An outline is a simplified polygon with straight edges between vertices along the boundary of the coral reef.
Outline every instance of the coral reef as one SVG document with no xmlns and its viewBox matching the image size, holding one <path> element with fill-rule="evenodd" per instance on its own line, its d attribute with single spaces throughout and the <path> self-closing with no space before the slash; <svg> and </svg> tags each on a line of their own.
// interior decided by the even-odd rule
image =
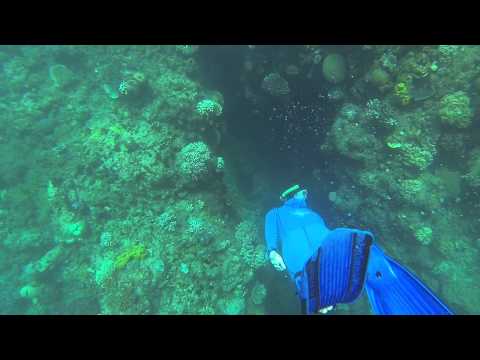
<svg viewBox="0 0 480 360">
<path fill-rule="evenodd" d="M 269 267 L 262 232 L 265 211 L 279 204 L 278 193 L 293 182 L 300 182 L 309 188 L 312 208 L 320 212 L 330 227 L 345 226 L 371 230 L 387 253 L 419 275 L 456 313 L 480 314 L 479 264 L 480 158 L 478 115 L 480 46 L 463 45 L 411 46 L 407 45 L 203 46 L 194 45 L 140 46 L 21 46 L 0 47 L 0 106 L 5 125 L 0 130 L 0 284 L 1 314 L 257 314 L 299 311 L 297 301 L 285 310 L 275 299 L 277 286 L 289 281 Z M 339 307 L 335 313 L 370 313 L 365 298 L 356 304 Z"/>
</svg>

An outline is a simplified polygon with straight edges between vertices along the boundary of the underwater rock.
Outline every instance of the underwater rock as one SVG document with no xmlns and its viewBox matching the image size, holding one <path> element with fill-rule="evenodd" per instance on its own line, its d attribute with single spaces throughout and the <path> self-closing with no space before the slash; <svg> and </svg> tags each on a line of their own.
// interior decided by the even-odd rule
<svg viewBox="0 0 480 360">
<path fill-rule="evenodd" d="M 239 315 L 243 313 L 245 309 L 245 302 L 244 298 L 240 297 L 236 297 L 227 301 L 224 307 L 224 313 L 227 315 Z"/>
<path fill-rule="evenodd" d="M 126 97 L 131 99 L 135 98 L 140 97 L 144 94 L 144 90 L 146 90 L 147 82 L 145 74 L 141 72 L 137 71 L 138 72 L 127 72 L 124 78 L 120 83 L 118 87 L 118 91 L 121 96 Z"/>
<path fill-rule="evenodd" d="M 468 171 L 465 177 L 470 186 L 477 188 L 480 187 L 480 148 L 476 148 L 471 152 L 469 161 L 468 162 Z"/>
<path fill-rule="evenodd" d="M 333 124 L 330 131 L 331 140 L 339 153 L 351 159 L 362 161 L 371 161 L 375 159 L 379 150 L 382 146 L 369 129 L 369 125 L 362 121 L 361 110 L 358 106 L 351 104 L 345 104 L 340 111 Z"/>
<path fill-rule="evenodd" d="M 258 305 L 262 304 L 264 301 L 267 295 L 267 290 L 264 285 L 258 282 L 257 281 L 251 291 L 251 300 L 253 304 Z"/>
<path fill-rule="evenodd" d="M 73 83 L 76 79 L 75 74 L 68 68 L 64 65 L 60 64 L 56 64 L 49 67 L 49 78 L 53 81 L 55 86 L 61 88 L 67 87 Z"/>
<path fill-rule="evenodd" d="M 427 76 L 422 78 L 415 78 L 412 83 L 410 90 L 410 94 L 413 100 L 417 102 L 425 100 L 433 96 L 434 94 L 434 90 L 430 80 Z"/>
<path fill-rule="evenodd" d="M 300 74 L 300 70 L 296 65 L 290 64 L 285 69 L 285 73 L 290 76 L 296 76 Z"/>
<path fill-rule="evenodd" d="M 120 95 L 118 91 L 108 84 L 103 84 L 103 89 L 104 91 L 110 99 L 114 100 L 118 99 Z"/>
<path fill-rule="evenodd" d="M 386 145 L 398 153 L 398 157 L 402 163 L 410 167 L 419 169 L 420 170 L 425 170 L 431 165 L 435 158 L 436 154 L 436 149 L 435 145 L 430 143 L 426 142 L 422 144 L 418 144 L 406 142 L 402 143 L 389 141 Z"/>
<path fill-rule="evenodd" d="M 76 219 L 75 215 L 67 210 L 61 212 L 61 213 L 57 220 L 62 236 L 57 241 L 68 243 L 73 243 L 85 233 L 86 227 L 86 222 L 82 219 Z"/>
<path fill-rule="evenodd" d="M 38 297 L 40 293 L 40 291 L 39 287 L 33 284 L 27 284 L 22 287 L 19 292 L 21 297 L 24 298 L 31 300 L 34 304 L 38 303 Z"/>
<path fill-rule="evenodd" d="M 367 74 L 366 78 L 366 82 L 367 81 L 380 91 L 383 92 L 387 90 L 391 85 L 391 80 L 390 75 L 386 71 L 379 67 L 375 67 L 371 72 Z"/>
<path fill-rule="evenodd" d="M 337 84 L 342 82 L 346 79 L 347 73 L 347 64 L 345 59 L 343 55 L 339 54 L 328 54 L 323 61 L 322 68 L 323 74 L 325 79 L 333 84 Z"/>
<path fill-rule="evenodd" d="M 40 259 L 36 264 L 35 262 L 34 270 L 39 272 L 42 273 L 46 271 L 51 269 L 57 262 L 57 261 L 62 253 L 63 248 L 61 246 L 57 246 L 50 250 L 44 255 Z"/>
</svg>

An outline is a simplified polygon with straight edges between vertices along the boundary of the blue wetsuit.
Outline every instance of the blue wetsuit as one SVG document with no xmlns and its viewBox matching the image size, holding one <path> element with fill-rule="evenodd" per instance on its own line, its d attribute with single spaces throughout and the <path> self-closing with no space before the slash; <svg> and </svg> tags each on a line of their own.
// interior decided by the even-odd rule
<svg viewBox="0 0 480 360">
<path fill-rule="evenodd" d="M 316 310 L 325 305 L 333 305 L 337 302 L 352 302 L 360 295 L 364 283 L 372 310 L 376 314 L 453 314 L 450 310 L 411 272 L 383 253 L 378 245 L 372 244 L 373 234 L 363 231 L 343 228 L 331 230 L 325 225 L 323 218 L 308 207 L 305 199 L 291 198 L 280 207 L 272 209 L 265 216 L 265 237 L 268 254 L 273 250 L 281 254 L 291 279 L 295 282 L 300 299 L 305 300 Z"/>
<path fill-rule="evenodd" d="M 272 249 L 281 254 L 291 278 L 294 279 L 298 273 L 302 271 L 306 263 L 309 259 L 317 250 L 321 244 L 323 239 L 330 231 L 326 226 L 323 218 L 308 207 L 305 200 L 292 198 L 287 201 L 281 207 L 270 210 L 266 215 L 265 228 L 265 236 L 268 254 Z"/>
</svg>

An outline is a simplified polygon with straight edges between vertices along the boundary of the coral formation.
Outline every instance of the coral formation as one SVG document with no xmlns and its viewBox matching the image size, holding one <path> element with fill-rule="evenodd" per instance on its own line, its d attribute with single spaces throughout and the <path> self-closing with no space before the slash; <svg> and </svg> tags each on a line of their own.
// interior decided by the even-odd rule
<svg viewBox="0 0 480 360">
<path fill-rule="evenodd" d="M 411 103 L 412 97 L 410 94 L 410 90 L 408 86 L 405 82 L 400 82 L 395 85 L 394 89 L 394 93 L 395 95 L 398 99 L 401 105 L 405 106 Z"/>
<path fill-rule="evenodd" d="M 147 83 L 146 80 L 145 74 L 137 71 L 138 72 L 127 72 L 124 79 L 120 83 L 118 87 L 118 92 L 123 96 L 132 98 L 141 94 L 142 90 L 144 90 Z"/>
<path fill-rule="evenodd" d="M 222 113 L 222 107 L 219 103 L 214 100 L 210 99 L 204 99 L 197 103 L 196 110 L 202 117 L 208 117 L 212 115 L 216 116 L 220 116 Z"/>
<path fill-rule="evenodd" d="M 415 232 L 415 236 L 418 241 L 424 245 L 428 245 L 431 243 L 432 239 L 432 229 L 429 227 L 425 227 L 425 226 L 420 228 Z"/>
<path fill-rule="evenodd" d="M 276 73 L 271 73 L 264 77 L 262 83 L 262 87 L 265 91 L 274 96 L 282 96 L 290 94 L 290 89 L 288 83 L 280 74 Z"/>
<path fill-rule="evenodd" d="M 208 175 L 210 171 L 211 157 L 212 156 L 210 150 L 206 144 L 202 142 L 195 142 L 187 145 L 181 149 L 176 158 L 176 164 L 180 177 L 189 181 L 194 181 L 194 182 L 205 179 Z"/>
<path fill-rule="evenodd" d="M 465 92 L 459 91 L 452 94 L 447 95 L 442 98 L 440 104 L 439 115 L 442 122 L 449 125 L 459 128 L 465 128 L 470 126 L 472 120 L 473 114 L 470 104 L 470 99 Z"/>
<path fill-rule="evenodd" d="M 251 300 L 255 305 L 259 305 L 263 303 L 264 302 L 267 295 L 267 290 L 263 284 L 257 282 L 254 286 L 251 291 Z"/>
</svg>

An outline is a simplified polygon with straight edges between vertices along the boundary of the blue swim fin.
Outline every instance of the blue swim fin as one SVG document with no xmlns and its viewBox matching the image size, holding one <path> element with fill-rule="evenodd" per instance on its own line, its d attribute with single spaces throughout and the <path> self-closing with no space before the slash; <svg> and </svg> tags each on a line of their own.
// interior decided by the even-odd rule
<svg viewBox="0 0 480 360">
<path fill-rule="evenodd" d="M 306 301 L 306 314 L 312 314 L 321 309 L 341 303 L 350 303 L 356 300 L 363 290 L 365 279 L 370 246 L 373 242 L 373 235 L 369 232 L 344 228 L 337 228 L 326 236 L 317 252 L 310 259 L 305 266 L 301 277 L 300 292 Z"/>
<path fill-rule="evenodd" d="M 370 249 L 370 253 L 365 286 L 372 310 L 375 314 L 382 315 L 453 315 L 452 311 L 425 285 L 412 273 L 389 257 L 376 245 L 372 245 Z"/>
</svg>

